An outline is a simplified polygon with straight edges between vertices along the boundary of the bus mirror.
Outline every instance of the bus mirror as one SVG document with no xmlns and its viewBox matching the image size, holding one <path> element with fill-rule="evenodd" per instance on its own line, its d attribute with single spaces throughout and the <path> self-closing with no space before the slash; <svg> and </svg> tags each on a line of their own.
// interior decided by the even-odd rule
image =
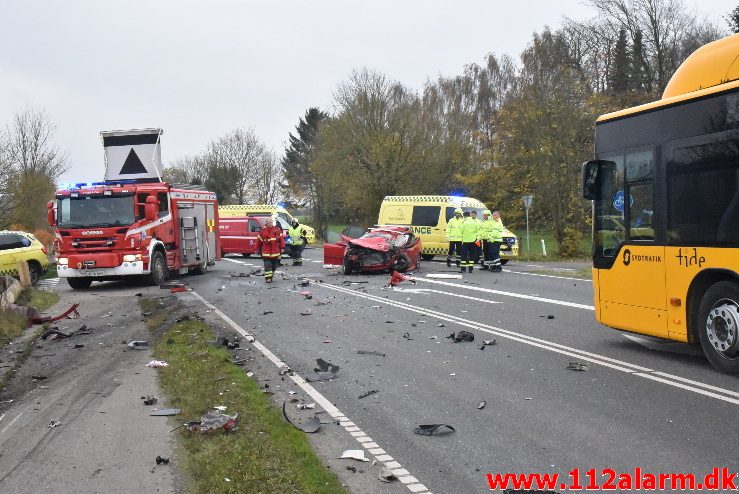
<svg viewBox="0 0 739 494">
<path fill-rule="evenodd" d="M 145 208 L 145 219 L 148 221 L 153 221 L 157 219 L 158 215 L 158 201 L 155 195 L 150 195 L 146 197 Z"/>
<path fill-rule="evenodd" d="M 599 160 L 594 160 L 583 163 L 582 168 L 582 195 L 584 199 L 591 200 L 595 200 L 599 198 L 599 187 L 598 189 L 600 167 L 603 161 Z"/>
<path fill-rule="evenodd" d="M 54 201 L 49 201 L 47 204 L 47 221 L 50 227 L 54 227 L 56 223 L 54 204 Z"/>
</svg>

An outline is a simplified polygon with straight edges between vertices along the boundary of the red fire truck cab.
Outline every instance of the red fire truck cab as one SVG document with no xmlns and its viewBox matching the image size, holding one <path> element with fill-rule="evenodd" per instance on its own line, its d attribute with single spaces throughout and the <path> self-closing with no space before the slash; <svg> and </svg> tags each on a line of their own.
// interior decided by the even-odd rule
<svg viewBox="0 0 739 494">
<path fill-rule="evenodd" d="M 102 281 L 131 276 L 146 276 L 151 283 L 160 284 L 168 279 L 170 271 L 203 273 L 220 258 L 220 247 L 217 233 L 218 211 L 216 196 L 211 192 L 171 186 L 164 182 L 123 181 L 102 182 L 86 185 L 80 185 L 56 192 L 56 204 L 50 201 L 48 212 L 49 225 L 56 226 L 55 244 L 58 276 L 66 279 L 71 287 L 77 289 L 88 288 L 93 281 Z"/>
</svg>

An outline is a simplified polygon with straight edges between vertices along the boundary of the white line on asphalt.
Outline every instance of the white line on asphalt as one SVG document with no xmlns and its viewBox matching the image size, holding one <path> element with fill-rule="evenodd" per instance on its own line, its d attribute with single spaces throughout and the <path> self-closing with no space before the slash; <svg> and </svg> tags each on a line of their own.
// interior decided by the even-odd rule
<svg viewBox="0 0 739 494">
<path fill-rule="evenodd" d="M 345 414 L 341 411 L 311 385 L 294 371 L 289 377 L 307 394 L 333 418 L 339 420 L 345 428 L 345 430 L 352 429 L 351 435 L 359 442 L 361 446 L 369 451 L 381 448 L 374 441 L 357 427 L 355 431 L 355 424 L 347 419 Z M 249 333 L 238 325 L 215 306 L 194 291 L 188 291 L 231 326 L 235 330 L 251 343 L 267 358 L 280 369 L 288 365 L 283 362 L 265 346 L 258 341 Z M 428 489 L 413 476 L 405 484 L 412 493 L 427 493 Z M 390 463 L 400 468 L 400 464 L 387 455 L 382 455 L 390 458 L 386 466 Z"/>
<path fill-rule="evenodd" d="M 448 314 L 351 290 L 325 283 L 315 284 L 315 286 L 329 289 L 394 306 L 425 315 L 431 315 L 437 318 L 517 341 L 558 353 L 570 356 L 617 370 L 636 376 L 645 378 L 726 402 L 739 405 L 739 399 L 731 397 L 739 394 L 730 390 L 691 380 L 678 376 L 658 371 L 627 362 L 569 347 L 564 345 L 476 322 Z M 709 389 L 715 392 L 705 390 Z"/>
<path fill-rule="evenodd" d="M 13 425 L 23 414 L 25 412 L 20 412 L 17 416 L 0 431 L 0 434 L 4 433 L 7 429 Z"/>
<path fill-rule="evenodd" d="M 594 310 L 593 306 L 554 299 L 503 291 L 490 289 L 462 284 L 429 279 L 425 278 L 416 277 L 415 280 L 425 282 L 450 286 L 489 293 L 530 300 L 564 306 L 588 310 Z"/>
<path fill-rule="evenodd" d="M 435 293 L 447 295 L 466 299 L 473 300 L 485 303 L 494 304 L 498 304 L 502 302 L 494 301 L 489 299 L 485 299 L 463 295 L 439 290 L 431 289 L 405 289 L 395 288 L 395 291 L 406 293 Z"/>
<path fill-rule="evenodd" d="M 547 275 L 543 274 L 526 272 L 522 271 L 515 271 L 507 269 L 502 270 L 507 273 L 512 273 L 516 274 L 532 276 L 550 278 L 569 280 L 587 282 L 592 282 L 592 280 L 581 278 L 568 277 L 553 275 Z"/>
</svg>

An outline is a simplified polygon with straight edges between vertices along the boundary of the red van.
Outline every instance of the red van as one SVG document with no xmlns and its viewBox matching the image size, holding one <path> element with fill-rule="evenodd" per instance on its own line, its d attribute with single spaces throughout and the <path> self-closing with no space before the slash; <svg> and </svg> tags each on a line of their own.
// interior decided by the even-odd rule
<svg viewBox="0 0 739 494">
<path fill-rule="evenodd" d="M 219 219 L 219 235 L 221 242 L 221 258 L 226 254 L 241 254 L 244 258 L 256 253 L 256 237 L 266 221 L 270 216 L 266 215 L 259 216 L 237 217 L 228 217 Z M 278 218 L 274 219 L 275 225 L 279 227 L 283 230 L 283 234 L 287 235 L 288 226 L 284 219 Z"/>
</svg>

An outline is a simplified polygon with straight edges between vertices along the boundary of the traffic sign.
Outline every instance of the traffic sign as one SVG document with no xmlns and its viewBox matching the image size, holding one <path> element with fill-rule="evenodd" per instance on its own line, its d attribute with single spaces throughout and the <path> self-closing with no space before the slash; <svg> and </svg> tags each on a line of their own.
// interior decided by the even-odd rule
<svg viewBox="0 0 739 494">
<path fill-rule="evenodd" d="M 533 196 L 531 195 L 526 195 L 528 196 L 523 196 L 522 198 L 525 208 L 528 209 L 530 208 L 533 200 Z"/>
</svg>

